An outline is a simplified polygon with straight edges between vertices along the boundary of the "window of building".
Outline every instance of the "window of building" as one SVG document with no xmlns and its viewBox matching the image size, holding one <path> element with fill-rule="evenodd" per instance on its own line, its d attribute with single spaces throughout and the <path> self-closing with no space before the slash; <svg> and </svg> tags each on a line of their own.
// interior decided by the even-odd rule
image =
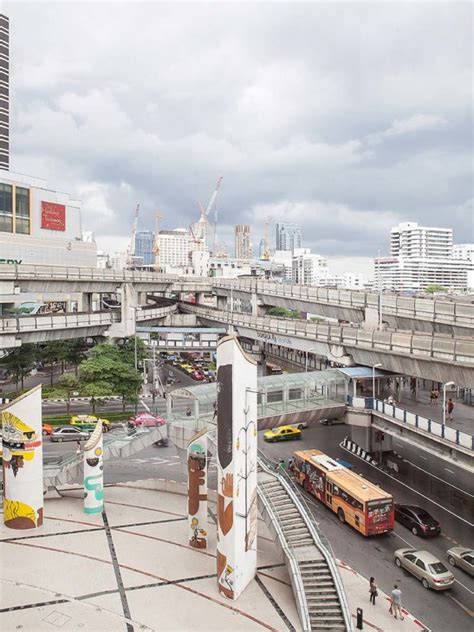
<svg viewBox="0 0 474 632">
<path fill-rule="evenodd" d="M 0 232 L 13 232 L 13 218 L 12 195 L 12 186 L 7 184 L 0 183 Z"/>
<path fill-rule="evenodd" d="M 30 234 L 30 213 L 29 215 L 30 202 L 29 197 L 30 193 L 29 189 L 21 187 L 16 187 L 16 210 L 15 208 L 16 216 L 16 233 L 26 234 Z"/>
</svg>

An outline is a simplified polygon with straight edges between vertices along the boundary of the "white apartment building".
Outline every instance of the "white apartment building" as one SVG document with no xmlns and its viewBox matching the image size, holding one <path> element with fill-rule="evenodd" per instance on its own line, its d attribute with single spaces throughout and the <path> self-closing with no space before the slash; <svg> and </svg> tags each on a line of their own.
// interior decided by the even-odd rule
<svg viewBox="0 0 474 632">
<path fill-rule="evenodd" d="M 409 258 L 416 257 L 425 258 L 449 258 L 453 256 L 453 230 L 448 228 L 423 227 L 414 222 L 399 223 L 399 225 L 391 229 L 390 240 L 390 256 Z"/>
<path fill-rule="evenodd" d="M 469 243 L 467 244 L 458 244 L 453 245 L 453 257 L 456 259 L 461 259 L 467 261 L 474 261 L 474 243 Z"/>
<path fill-rule="evenodd" d="M 292 279 L 295 284 L 306 285 L 321 285 L 319 284 L 328 278 L 327 259 L 319 255 L 306 252 L 302 254 L 295 254 L 292 259 Z"/>
<path fill-rule="evenodd" d="M 235 226 L 235 258 L 238 259 L 250 260 L 253 255 L 251 243 L 250 238 L 250 226 L 241 224 Z"/>
<path fill-rule="evenodd" d="M 184 228 L 177 228 L 171 231 L 163 230 L 158 234 L 159 259 L 160 267 L 163 271 L 167 271 L 171 268 L 183 268 L 189 265 L 191 258 L 190 252 L 198 250 L 206 250 L 203 240 L 197 238 L 193 239 L 188 230 Z"/>
<path fill-rule="evenodd" d="M 292 267 L 293 252 L 286 250 L 275 250 L 271 259 L 272 264 L 277 267 L 283 269 L 283 278 L 287 280 L 292 280 Z"/>
</svg>

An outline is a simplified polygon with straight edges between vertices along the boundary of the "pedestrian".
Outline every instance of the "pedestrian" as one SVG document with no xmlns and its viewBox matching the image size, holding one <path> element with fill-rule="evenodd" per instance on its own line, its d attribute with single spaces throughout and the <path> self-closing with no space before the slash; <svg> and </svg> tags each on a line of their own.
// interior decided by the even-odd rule
<svg viewBox="0 0 474 632">
<path fill-rule="evenodd" d="M 434 405 L 437 406 L 438 406 L 439 400 L 439 391 L 435 388 L 433 392 L 434 394 Z"/>
<path fill-rule="evenodd" d="M 402 614 L 402 603 L 401 599 L 402 595 L 401 591 L 398 586 L 398 584 L 394 584 L 394 588 L 391 594 L 391 602 L 390 610 L 393 615 L 397 620 L 399 614 L 402 621 L 404 618 Z"/>
<path fill-rule="evenodd" d="M 285 472 L 285 463 L 284 459 L 280 459 L 278 465 L 278 467 L 279 471 L 284 472 Z"/>
<path fill-rule="evenodd" d="M 76 443 L 76 454 L 80 454 L 81 452 L 81 444 L 79 440 Z"/>
<path fill-rule="evenodd" d="M 186 410 L 186 416 L 190 417 L 192 413 L 192 410 L 190 406 L 188 406 Z"/>
<path fill-rule="evenodd" d="M 213 406 L 213 420 L 216 419 L 217 415 L 217 401 L 214 401 Z"/>
<path fill-rule="evenodd" d="M 453 413 L 455 404 L 454 403 L 452 399 L 453 398 L 449 398 L 447 404 L 447 406 L 448 420 L 453 421 Z"/>
<path fill-rule="evenodd" d="M 290 457 L 288 460 L 288 471 L 291 472 L 293 471 L 294 460 L 293 457 Z"/>
<path fill-rule="evenodd" d="M 374 606 L 375 604 L 375 599 L 378 595 L 377 587 L 374 576 L 370 578 L 369 587 L 370 601 Z"/>
</svg>

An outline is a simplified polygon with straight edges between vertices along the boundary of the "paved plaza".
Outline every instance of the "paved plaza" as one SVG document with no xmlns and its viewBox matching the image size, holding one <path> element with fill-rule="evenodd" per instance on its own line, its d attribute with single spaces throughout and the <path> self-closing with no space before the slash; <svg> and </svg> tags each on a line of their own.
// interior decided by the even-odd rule
<svg viewBox="0 0 474 632">
<path fill-rule="evenodd" d="M 89 630 L 105 632 L 151 630 L 191 630 L 195 632 L 209 630 L 301 630 L 287 571 L 263 521 L 259 519 L 258 556 L 258 575 L 235 603 L 219 595 L 216 584 L 215 529 L 212 523 L 216 505 L 210 503 L 210 548 L 205 551 L 188 547 L 185 485 L 156 480 L 113 485 L 106 488 L 106 510 L 103 515 L 84 515 L 81 489 L 72 487 L 46 500 L 44 526 L 34 531 L 16 531 L 2 527 L 2 580 L 1 629 L 6 632 L 18 630 L 28 632 Z M 423 627 L 407 614 L 404 621 L 395 621 L 388 613 L 388 599 L 381 593 L 375 607 L 368 604 L 368 581 L 341 563 L 340 568 L 354 616 L 358 606 L 364 609 L 365 629 L 374 631 L 419 630 Z M 173 493 L 157 489 L 172 489 Z"/>
</svg>

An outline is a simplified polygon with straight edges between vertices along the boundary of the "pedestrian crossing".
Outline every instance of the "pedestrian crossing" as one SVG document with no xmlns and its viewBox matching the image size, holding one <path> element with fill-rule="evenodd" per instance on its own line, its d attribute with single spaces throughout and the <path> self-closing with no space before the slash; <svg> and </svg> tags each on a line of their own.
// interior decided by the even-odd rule
<svg viewBox="0 0 474 632">
<path fill-rule="evenodd" d="M 174 455 L 169 457 L 161 457 L 139 458 L 130 458 L 126 460 L 127 464 L 132 465 L 143 466 L 141 465 L 152 466 L 181 467 L 180 459 L 178 455 Z M 213 458 L 208 465 L 208 471 L 214 471 L 218 468 L 214 459 Z M 123 459 L 110 460 L 108 463 L 112 463 L 115 461 L 123 466 Z"/>
</svg>

